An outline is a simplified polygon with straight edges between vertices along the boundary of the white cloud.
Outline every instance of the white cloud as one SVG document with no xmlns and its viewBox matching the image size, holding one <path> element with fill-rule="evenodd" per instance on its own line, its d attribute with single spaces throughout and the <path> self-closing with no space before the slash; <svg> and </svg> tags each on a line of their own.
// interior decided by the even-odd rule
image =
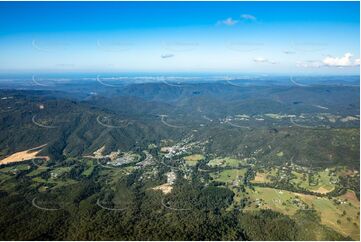
<svg viewBox="0 0 361 242">
<path fill-rule="evenodd" d="M 165 55 L 161 55 L 161 58 L 165 59 L 166 58 L 171 58 L 175 56 L 172 54 L 163 54 Z"/>
<path fill-rule="evenodd" d="M 352 66 L 359 65 L 359 63 L 357 63 L 357 58 L 354 62 L 352 58 L 353 55 L 350 53 L 345 53 L 344 56 L 340 57 L 336 57 L 328 56 L 325 58 L 322 61 L 325 66 L 336 67 L 348 67 Z"/>
<path fill-rule="evenodd" d="M 230 17 L 231 18 L 228 18 L 224 20 L 218 21 L 217 25 L 218 24 L 223 24 L 228 26 L 232 26 L 238 23 L 238 20 L 234 20 Z"/>
<path fill-rule="evenodd" d="M 255 21 L 256 20 L 258 19 L 253 15 L 247 14 L 242 14 L 241 17 L 242 19 Z"/>
<path fill-rule="evenodd" d="M 297 67 L 310 68 L 319 68 L 323 66 L 323 63 L 322 63 L 318 61 L 308 60 L 310 61 L 301 62 L 297 62 L 296 65 Z"/>
<path fill-rule="evenodd" d="M 234 19 L 230 17 L 224 20 L 221 20 L 217 22 L 217 25 L 223 25 L 232 26 L 243 20 L 246 21 L 256 21 L 257 19 L 254 15 L 246 14 L 242 14 L 239 20 L 235 19 Z"/>
<path fill-rule="evenodd" d="M 265 63 L 272 64 L 276 64 L 276 62 L 263 57 L 257 57 L 253 59 L 254 62 L 259 63 Z"/>
<path fill-rule="evenodd" d="M 360 59 L 353 59 L 353 55 L 350 53 L 346 53 L 341 57 L 336 57 L 328 56 L 326 57 L 321 61 L 310 60 L 296 63 L 297 67 L 310 68 L 331 67 L 339 67 L 337 68 L 350 67 L 359 66 L 360 64 Z"/>
</svg>

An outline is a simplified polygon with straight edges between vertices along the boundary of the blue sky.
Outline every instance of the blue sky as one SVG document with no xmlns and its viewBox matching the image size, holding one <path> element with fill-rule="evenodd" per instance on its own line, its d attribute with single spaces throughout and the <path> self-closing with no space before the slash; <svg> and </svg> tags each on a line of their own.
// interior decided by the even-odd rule
<svg viewBox="0 0 361 242">
<path fill-rule="evenodd" d="M 206 72 L 298 74 L 359 74 L 360 36 L 359 2 L 61 2 L 55 3 L 37 2 L 33 3 L 11 2 L 0 2 L 0 72 L 62 72 L 66 71 L 99 72 Z"/>
</svg>

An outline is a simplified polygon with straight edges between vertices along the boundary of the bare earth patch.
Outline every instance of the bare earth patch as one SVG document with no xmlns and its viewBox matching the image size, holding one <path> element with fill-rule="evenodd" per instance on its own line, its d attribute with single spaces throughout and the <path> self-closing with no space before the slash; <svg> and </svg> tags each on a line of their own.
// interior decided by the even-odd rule
<svg viewBox="0 0 361 242">
<path fill-rule="evenodd" d="M 346 199 L 352 203 L 356 206 L 359 206 L 359 202 L 355 193 L 354 192 L 354 191 L 349 190 L 343 195 L 339 197 L 342 198 Z"/>
<path fill-rule="evenodd" d="M 334 189 L 330 190 L 323 187 L 319 187 L 319 188 L 311 191 L 316 192 L 321 194 L 325 194 L 330 192 Z"/>
<path fill-rule="evenodd" d="M 267 173 L 263 173 L 257 172 L 256 176 L 255 176 L 254 180 L 251 181 L 254 183 L 265 183 L 269 182 L 269 179 L 267 177 Z"/>
<path fill-rule="evenodd" d="M 17 152 L 1 160 L 0 161 L 0 165 L 8 164 L 16 162 L 22 162 L 20 161 L 30 160 L 36 158 L 40 158 L 44 159 L 49 160 L 49 157 L 47 156 L 37 156 L 41 151 L 44 146 L 46 146 L 46 144 L 39 146 L 34 148 L 23 151 Z"/>
<path fill-rule="evenodd" d="M 153 188 L 151 189 L 155 190 L 159 190 L 163 192 L 165 194 L 167 194 L 171 192 L 173 188 L 172 185 L 171 185 L 167 183 L 165 184 L 163 184 Z"/>
</svg>

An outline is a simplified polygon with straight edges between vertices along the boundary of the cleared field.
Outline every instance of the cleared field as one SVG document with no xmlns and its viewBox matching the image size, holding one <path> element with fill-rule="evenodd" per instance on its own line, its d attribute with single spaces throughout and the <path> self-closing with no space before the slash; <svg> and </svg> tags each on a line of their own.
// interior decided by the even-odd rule
<svg viewBox="0 0 361 242">
<path fill-rule="evenodd" d="M 276 154 L 278 157 L 283 157 L 284 154 L 283 151 L 281 151 Z"/>
<path fill-rule="evenodd" d="M 237 167 L 240 165 L 247 165 L 247 163 L 248 159 L 243 159 L 241 160 L 228 157 L 223 157 L 225 158 L 219 158 L 213 159 L 208 162 L 208 165 L 212 167 Z"/>
<path fill-rule="evenodd" d="M 51 172 L 51 173 L 54 177 L 58 177 L 64 174 L 65 173 L 70 172 L 71 168 L 72 167 L 58 167 L 54 169 Z"/>
<path fill-rule="evenodd" d="M 93 172 L 95 167 L 92 160 L 88 160 L 87 163 L 87 169 L 85 169 L 82 173 L 82 175 L 87 177 L 91 176 Z"/>
<path fill-rule="evenodd" d="M 17 152 L 1 160 L 0 161 L 0 165 L 9 164 L 11 163 L 24 161 L 29 160 L 36 158 L 40 158 L 47 159 L 48 161 L 49 157 L 47 156 L 36 156 L 41 152 L 41 148 L 45 146 L 47 144 L 43 144 L 45 145 L 40 146 L 30 149 L 23 151 Z"/>
<path fill-rule="evenodd" d="M 251 181 L 251 182 L 256 184 L 259 183 L 270 183 L 272 178 L 277 176 L 277 170 L 273 168 L 269 171 L 257 171 L 257 172 L 254 179 L 252 180 Z"/>
<path fill-rule="evenodd" d="M 22 171 L 29 170 L 30 168 L 30 166 L 25 164 L 20 164 L 22 165 L 11 166 L 5 167 L 1 169 L 0 168 L 0 172 L 6 173 L 10 173 L 18 171 Z"/>
<path fill-rule="evenodd" d="M 297 178 L 291 180 L 292 183 L 301 188 L 307 189 L 307 190 L 315 192 L 322 194 L 325 194 L 335 189 L 335 184 L 332 183 L 332 181 L 333 177 L 329 175 L 329 171 L 323 170 L 325 171 L 322 171 L 312 175 L 312 179 L 313 179 L 315 184 L 313 184 L 309 182 L 310 178 L 310 174 L 294 172 L 291 173 Z"/>
<path fill-rule="evenodd" d="M 45 169 L 37 168 L 39 169 L 36 169 L 25 175 L 29 177 L 34 177 L 40 175 L 42 173 L 48 171 Z"/>
<path fill-rule="evenodd" d="M 151 189 L 155 190 L 159 190 L 163 192 L 164 194 L 168 194 L 171 193 L 171 192 L 173 188 L 173 186 L 167 183 L 165 184 L 164 184 L 157 186 Z"/>
<path fill-rule="evenodd" d="M 56 184 L 54 188 L 53 189 L 62 187 L 70 185 L 76 184 L 78 181 L 71 179 L 67 179 L 65 180 L 58 180 L 54 181 Z"/>
<path fill-rule="evenodd" d="M 299 203 L 293 202 L 299 200 L 294 193 L 282 190 L 270 188 L 255 187 L 255 191 L 247 190 L 249 194 L 249 197 L 252 203 L 246 210 L 264 209 L 271 209 L 288 215 L 292 215 L 300 208 L 304 209 L 306 208 L 302 202 L 302 200 L 299 206 L 296 205 Z"/>
<path fill-rule="evenodd" d="M 127 166 L 129 167 L 122 167 L 111 169 L 102 169 L 99 171 L 99 175 L 102 176 L 109 178 L 107 183 L 112 186 L 115 186 L 121 179 L 129 174 L 133 171 L 135 170 L 135 168 L 131 166 Z"/>
<path fill-rule="evenodd" d="M 48 181 L 40 177 L 35 177 L 31 180 L 34 182 L 38 183 L 42 183 L 47 184 L 47 183 L 51 183 L 53 182 L 48 182 Z"/>
<path fill-rule="evenodd" d="M 350 236 L 353 240 L 359 240 L 360 235 L 359 222 L 359 213 L 360 205 L 354 193 L 350 191 L 344 195 L 337 198 L 329 199 L 325 197 L 319 197 L 270 188 L 255 187 L 255 191 L 248 190 L 249 198 L 252 202 L 245 210 L 271 209 L 291 216 L 295 214 L 298 209 L 315 209 L 320 216 L 321 220 L 321 223 L 329 227 L 346 236 Z"/>
<path fill-rule="evenodd" d="M 338 197 L 342 204 L 337 204 L 330 200 L 325 198 L 312 200 L 312 204 L 317 211 L 319 211 L 322 223 L 332 228 L 340 233 L 344 235 L 348 235 L 352 238 L 356 240 L 360 240 L 360 230 L 359 217 L 358 213 L 360 208 L 360 205 L 352 191 L 351 193 Z M 350 196 L 354 197 L 350 203 L 346 202 L 346 198 Z"/>
<path fill-rule="evenodd" d="M 205 158 L 202 154 L 195 154 L 191 155 L 184 157 L 184 159 L 187 165 L 191 166 L 195 166 L 197 163 Z"/>
<path fill-rule="evenodd" d="M 251 182 L 256 183 L 267 183 L 271 181 L 267 178 L 267 174 L 266 173 L 262 173 L 258 172 L 257 173 L 255 177 Z"/>
<path fill-rule="evenodd" d="M 216 181 L 223 182 L 227 184 L 228 185 L 234 184 L 238 184 L 242 183 L 243 178 L 246 171 L 246 169 L 229 169 L 219 172 L 209 174 L 213 177 L 213 179 Z"/>
<path fill-rule="evenodd" d="M 47 180 L 40 177 L 36 177 L 32 178 L 32 181 L 36 183 L 40 183 L 46 185 L 51 185 L 53 186 L 52 189 L 58 188 L 70 185 L 76 184 L 77 182 L 76 180 L 68 179 L 63 180 L 61 179 L 51 179 L 53 178 L 47 179 Z"/>
<path fill-rule="evenodd" d="M 64 186 L 71 185 L 77 183 L 77 181 L 72 179 L 66 178 L 60 178 L 60 176 L 70 171 L 72 167 L 59 167 L 50 171 L 51 176 L 47 179 L 45 179 L 39 176 L 42 172 L 46 172 L 47 170 L 42 169 L 38 169 L 31 172 L 32 173 L 27 174 L 27 176 L 32 177 L 32 181 L 35 183 L 40 183 L 45 185 L 46 186 L 51 185 L 52 189 L 59 188 Z"/>
<path fill-rule="evenodd" d="M 336 174 L 339 176 L 352 176 L 352 177 L 358 174 L 358 171 L 357 170 L 353 170 L 349 169 L 346 167 L 337 167 L 336 170 Z"/>
</svg>

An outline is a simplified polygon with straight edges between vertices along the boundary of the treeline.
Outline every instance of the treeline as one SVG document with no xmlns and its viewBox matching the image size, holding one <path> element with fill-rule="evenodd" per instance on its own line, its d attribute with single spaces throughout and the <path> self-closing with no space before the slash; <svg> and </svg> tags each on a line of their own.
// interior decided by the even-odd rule
<svg viewBox="0 0 361 242">
<path fill-rule="evenodd" d="M 60 210 L 54 211 L 44 211 L 32 206 L 30 199 L 38 194 L 31 188 L 28 179 L 20 179 L 17 188 L 18 193 L 0 193 L 0 208 L 2 212 L 0 219 L 0 227 L 5 228 L 0 231 L 0 240 L 312 240 L 320 237 L 326 240 L 343 240 L 347 239 L 319 224 L 319 218 L 314 214 L 306 214 L 307 211 L 294 218 L 269 210 L 265 210 L 250 212 L 243 212 L 241 207 L 230 209 L 235 194 L 227 188 L 211 186 L 204 187 L 196 182 L 190 184 L 186 179 L 179 178 L 174 186 L 172 193 L 167 195 L 151 190 L 146 182 L 141 179 L 143 172 L 137 171 L 123 179 L 118 180 L 117 184 L 131 193 L 132 198 L 128 203 L 127 209 L 120 211 L 112 211 L 104 209 L 97 205 L 97 201 L 104 192 L 112 192 L 103 181 L 96 181 L 92 179 L 82 180 L 76 184 L 57 189 L 41 196 L 45 199 L 48 195 L 62 205 Z M 105 202 L 110 203 L 117 197 L 116 192 L 122 193 L 126 190 L 116 191 L 107 197 L 101 197 Z M 314 232 L 307 224 L 310 224 L 318 230 Z M 168 207 L 183 209 L 184 210 L 173 210 Z M 26 194 L 27 199 L 17 194 Z M 167 206 L 162 205 L 162 200 Z"/>
</svg>

